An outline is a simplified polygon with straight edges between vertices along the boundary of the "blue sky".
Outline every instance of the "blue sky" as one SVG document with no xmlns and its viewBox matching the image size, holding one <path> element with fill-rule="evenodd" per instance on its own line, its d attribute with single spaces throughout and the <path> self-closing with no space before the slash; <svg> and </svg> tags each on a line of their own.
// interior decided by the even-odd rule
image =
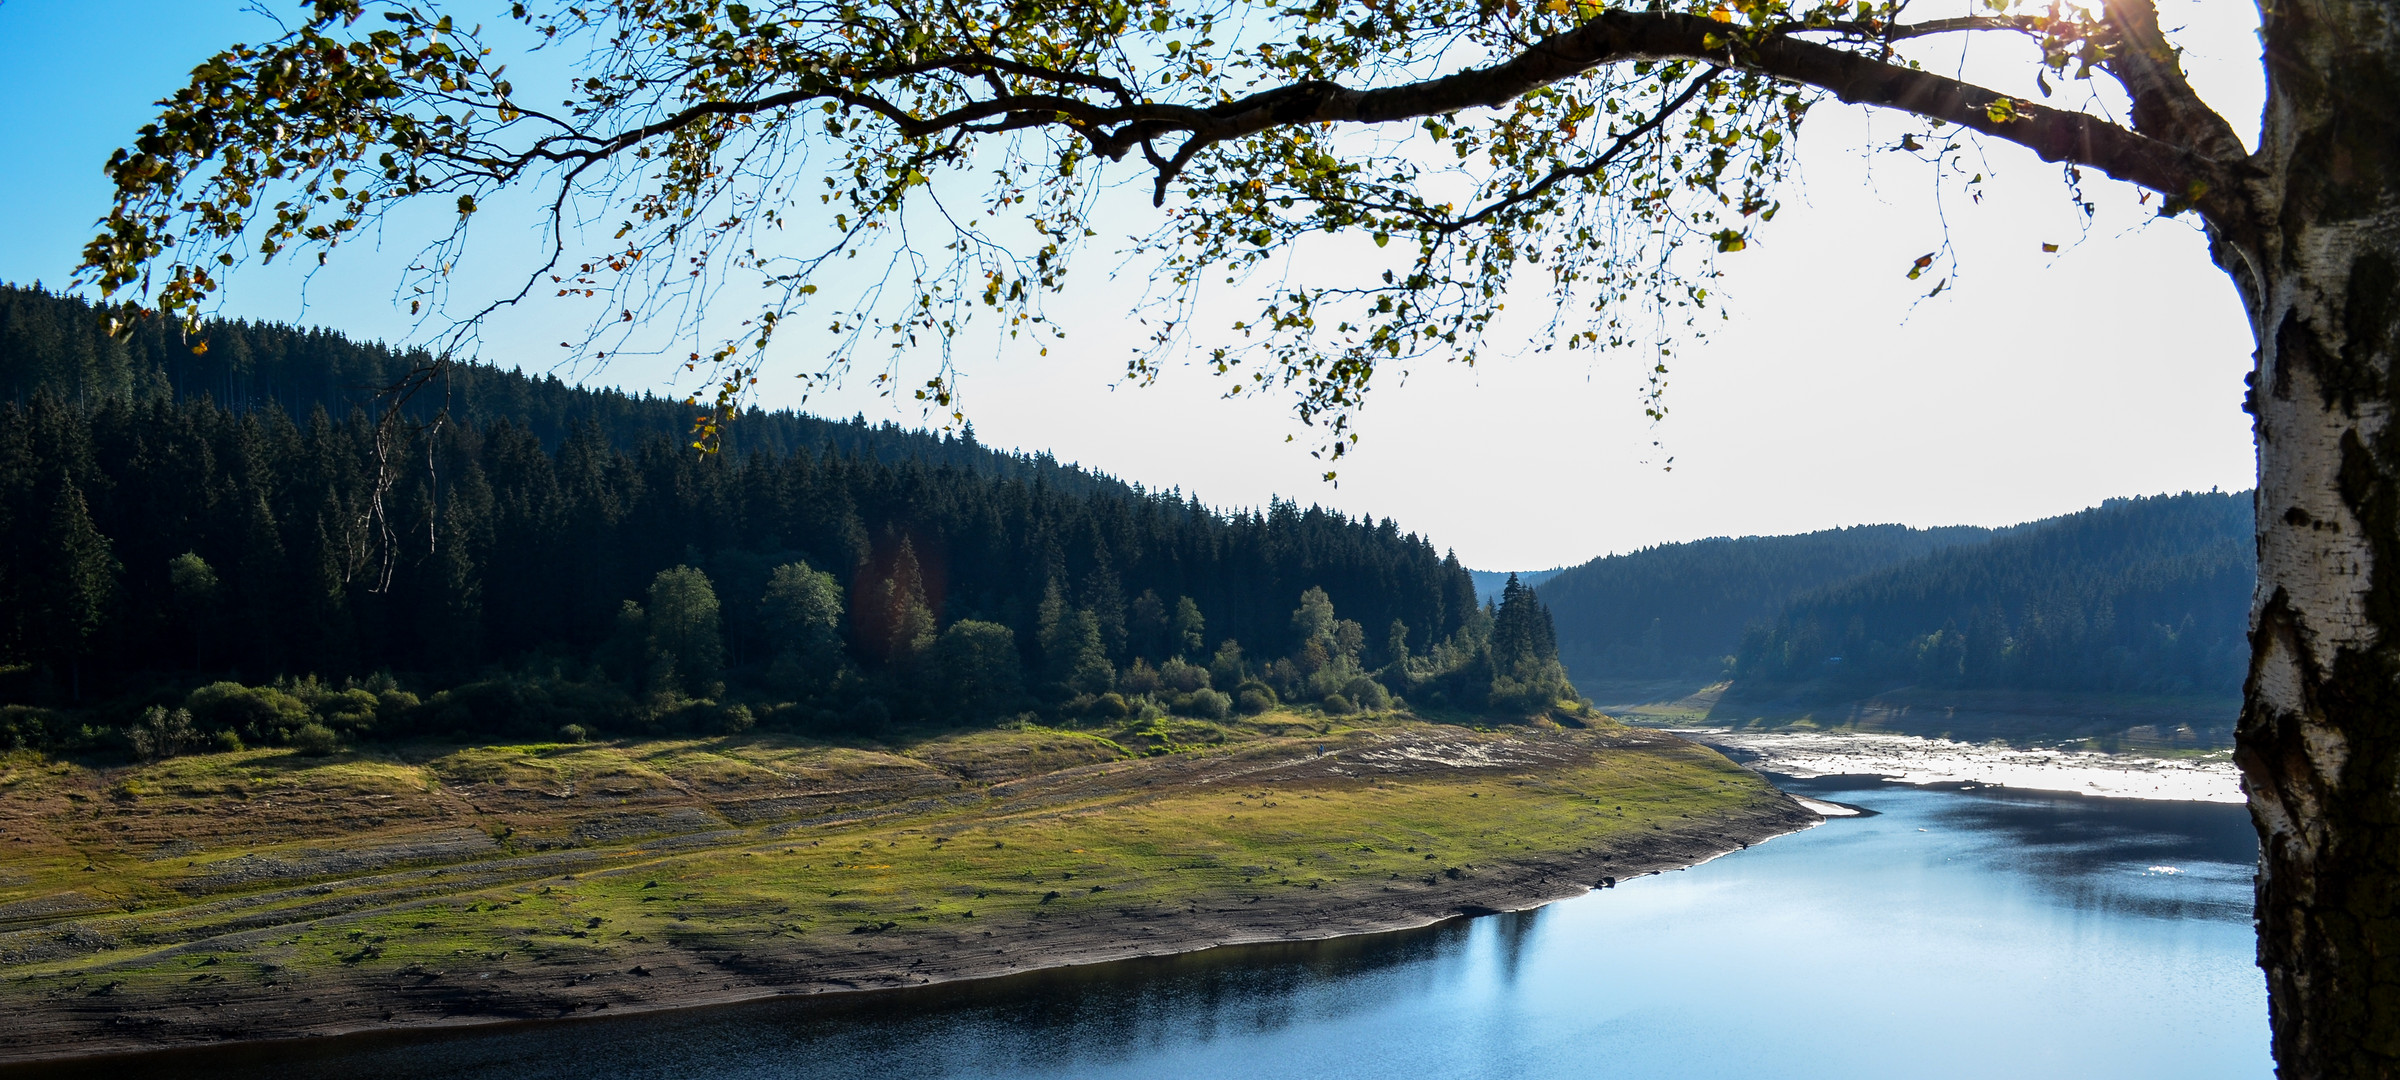
<svg viewBox="0 0 2400 1080">
<path fill-rule="evenodd" d="M 1901 124 L 1828 104 L 1813 116 L 1802 140 L 1803 177 L 1776 223 L 1727 267 L 1735 320 L 1676 364 L 1665 425 L 1646 423 L 1638 395 L 1645 357 L 1493 359 L 1472 370 L 1437 363 L 1379 387 L 1360 423 L 1365 439 L 1335 489 L 1320 482 L 1304 433 L 1275 400 L 1219 401 L 1224 384 L 1194 369 L 1173 370 L 1152 388 L 1116 387 L 1134 332 L 1115 310 L 1126 290 L 1097 289 L 1067 347 L 968 358 L 968 413 L 986 442 L 1043 449 L 1157 487 L 1179 486 L 1219 504 L 1258 505 L 1272 494 L 1400 519 L 1481 568 L 1538 568 L 1664 541 L 1878 522 L 1996 524 L 2072 511 L 2111 496 L 2250 484 L 2248 418 L 2238 411 L 2250 343 L 2233 295 L 2189 222 L 2154 221 L 2123 188 L 2095 182 L 2102 213 L 2086 228 L 2069 205 L 2055 170 L 2008 148 L 1993 149 L 1994 180 L 1981 207 L 1948 206 L 1948 226 L 1964 271 L 1954 291 L 1930 304 L 1897 272 L 1941 237 L 1925 174 L 1862 148 L 1897 139 Z M 63 282 L 108 194 L 98 167 L 196 63 L 222 44 L 271 35 L 272 23 L 239 0 L 0 0 L 0 203 L 11 210 L 0 240 L 0 280 Z M 412 330 L 393 304 L 388 256 L 359 251 L 306 287 L 290 273 L 237 277 L 226 314 L 332 325 L 362 337 L 405 339 Z M 2183 25 L 2198 86 L 2245 131 L 2255 127 L 2258 88 L 2249 4 L 2169 4 L 2168 25 Z M 494 326 L 485 358 L 539 370 L 552 363 L 559 328 L 582 313 L 533 309 Z M 918 412 L 877 398 L 860 379 L 811 408 L 918 422 Z M 668 365 L 631 360 L 585 376 L 634 389 L 679 391 Z M 2019 57 L 1974 55 L 1961 69 L 2005 79 L 2024 70 Z M 769 373 L 766 403 L 792 403 L 797 393 Z M 470 18 L 500 7 L 466 2 L 450 8 Z M 1241 311 L 1201 312 L 1222 326 Z"/>
</svg>

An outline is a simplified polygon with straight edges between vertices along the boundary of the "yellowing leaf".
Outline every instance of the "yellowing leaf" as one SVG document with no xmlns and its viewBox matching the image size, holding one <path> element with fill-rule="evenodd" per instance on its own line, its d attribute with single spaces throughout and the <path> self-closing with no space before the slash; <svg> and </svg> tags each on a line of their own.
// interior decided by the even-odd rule
<svg viewBox="0 0 2400 1080">
<path fill-rule="evenodd" d="M 2041 244 L 2042 250 L 2046 253 L 2054 253 L 2060 250 L 2060 246 L 2055 243 L 2046 243 Z"/>
</svg>

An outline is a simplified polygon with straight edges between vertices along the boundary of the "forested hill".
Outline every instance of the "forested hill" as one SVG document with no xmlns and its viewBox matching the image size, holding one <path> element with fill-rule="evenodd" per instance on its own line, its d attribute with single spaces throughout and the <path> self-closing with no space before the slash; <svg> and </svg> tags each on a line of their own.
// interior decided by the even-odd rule
<svg viewBox="0 0 2400 1080">
<path fill-rule="evenodd" d="M 1603 557 L 1563 571 L 1542 584 L 1541 597 L 1554 613 L 1561 660 L 1579 683 L 1607 679 L 1718 676 L 1751 625 L 1773 619 L 1792 598 L 1806 591 L 1954 546 L 1986 541 L 1992 531 L 1969 527 L 1914 529 L 1896 525 L 1869 525 L 1797 535 L 1711 539 L 1652 547 L 1624 555 Z"/>
<path fill-rule="evenodd" d="M 1518 572 L 1469 570 L 1479 600 L 1489 603 L 1496 603 L 1503 598 L 1507 582 L 1513 578 L 1522 586 L 1528 588 L 1538 588 L 1565 570 L 1564 566 L 1547 570 Z"/>
<path fill-rule="evenodd" d="M 1755 627 L 1739 651 L 1735 686 L 1746 693 L 1803 688 L 1834 694 L 1873 693 L 1896 687 L 2225 695 L 2238 692 L 2245 670 L 2247 610 L 2255 575 L 2251 495 L 2242 491 L 2112 500 L 2092 510 L 2024 525 L 1982 545 L 1956 547 L 1796 597 L 1770 626 Z M 1564 604 L 1553 598 L 1563 639 L 1568 621 Z"/>
<path fill-rule="evenodd" d="M 326 333 L 216 326 L 203 359 L 147 328 L 128 346 L 91 332 L 75 304 L 18 289 L 0 311 L 0 355 L 22 401 L 0 399 L 0 747 L 158 751 L 259 742 L 316 747 L 384 735 L 543 736 L 562 731 L 877 730 L 893 723 L 961 724 L 1032 715 L 1154 723 L 1172 714 L 1204 720 L 1301 701 L 1333 713 L 1414 704 L 1529 714 L 1572 703 L 1545 607 L 1520 587 L 1487 609 L 1458 561 L 1394 523 L 1283 503 L 1234 512 L 926 434 L 781 416 L 790 449 L 748 443 L 714 456 L 690 450 L 673 405 L 484 372 L 500 388 L 436 423 L 381 426 L 363 410 L 319 407 L 405 361 Z M 309 363 L 333 364 L 341 374 L 310 381 Z"/>
<path fill-rule="evenodd" d="M 354 409 L 378 412 L 381 391 L 431 359 L 425 354 L 354 341 L 333 330 L 236 321 L 212 321 L 189 339 L 169 322 L 145 318 L 124 337 L 111 337 L 91 304 L 34 287 L 0 285 L 0 395 L 21 405 L 43 391 L 74 404 L 205 398 L 236 412 L 274 407 L 297 419 L 320 407 L 338 421 Z M 694 411 L 678 400 L 570 385 L 551 373 L 538 376 L 481 364 L 458 364 L 449 375 L 408 399 L 403 412 L 421 423 L 442 412 L 483 429 L 503 420 L 555 450 L 577 425 L 591 425 L 611 447 L 631 450 L 654 438 L 687 442 Z M 1130 492 L 1126 486 L 1106 476 L 1056 462 L 1047 453 L 1015 454 L 982 446 L 968 429 L 961 437 L 854 418 L 847 421 L 752 408 L 726 428 L 725 447 L 736 454 L 753 451 L 779 456 L 798 450 L 968 468 L 1004 476 L 1039 478 L 1055 490 Z"/>
</svg>

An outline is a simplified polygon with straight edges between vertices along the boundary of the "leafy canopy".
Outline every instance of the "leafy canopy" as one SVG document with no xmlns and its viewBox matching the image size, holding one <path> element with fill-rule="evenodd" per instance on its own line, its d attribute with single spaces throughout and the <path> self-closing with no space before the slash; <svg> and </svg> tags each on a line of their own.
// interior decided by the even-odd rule
<svg viewBox="0 0 2400 1080">
<path fill-rule="evenodd" d="M 410 200 L 455 205 L 456 221 L 407 271 L 411 311 L 448 319 L 455 347 L 491 309 L 542 294 L 591 300 L 597 313 L 577 353 L 603 359 L 648 324 L 705 342 L 687 361 L 717 386 L 715 407 L 697 425 L 705 448 L 795 318 L 814 322 L 833 344 L 824 362 L 795 373 L 812 386 L 844 373 L 871 342 L 890 350 L 875 381 L 897 393 L 903 353 L 930 348 L 939 366 L 908 392 L 958 418 L 952 348 L 978 316 L 1005 336 L 1062 334 L 1052 307 L 1092 245 L 1108 192 L 1134 183 L 1159 207 L 1125 254 L 1152 274 L 1142 316 L 1150 337 L 1128 366 L 1143 381 L 1189 342 L 1195 304 L 1246 290 L 1253 302 L 1203 356 L 1238 392 L 1286 388 L 1336 458 L 1355 440 L 1349 420 L 1376 369 L 1438 356 L 1474 363 L 1510 298 L 1541 289 L 1539 348 L 1654 345 L 1653 414 L 1671 338 L 1711 311 L 1714 263 L 1775 214 L 1798 123 L 1827 92 L 2001 138 L 2165 192 L 2170 211 L 2207 199 L 2227 133 L 2155 102 L 2191 99 L 2147 1 L 2012 14 L 2003 0 L 1972 16 L 1908 23 L 1902 0 L 1657 0 L 1634 11 L 1578 0 L 575 0 L 513 4 L 491 34 L 423 1 L 317 0 L 283 38 L 218 53 L 109 166 L 117 202 L 86 254 L 86 274 L 103 289 L 194 319 L 243 261 L 326 256 Z M 2038 48 L 2040 89 L 2106 72 L 2134 102 L 2135 131 L 2107 123 L 2092 103 L 2061 109 L 1928 74 L 1899 54 L 1909 40 L 1977 31 L 2019 36 Z M 517 188 L 547 207 L 547 254 L 512 295 L 455 299 L 449 286 L 480 207 Z M 573 81 L 527 92 L 494 57 L 500 36 L 572 59 Z M 758 308 L 734 330 L 699 316 L 729 288 Z M 1939 156 L 1959 142 L 1903 144 Z"/>
</svg>

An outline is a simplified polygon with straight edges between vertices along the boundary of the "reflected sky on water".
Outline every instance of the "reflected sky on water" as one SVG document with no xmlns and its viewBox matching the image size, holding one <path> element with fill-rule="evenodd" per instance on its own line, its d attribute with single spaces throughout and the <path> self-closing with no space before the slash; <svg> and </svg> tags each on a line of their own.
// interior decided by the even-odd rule
<svg viewBox="0 0 2400 1080">
<path fill-rule="evenodd" d="M 1829 779 L 1785 782 L 1795 791 L 1872 810 L 1691 869 L 1628 883 L 1531 912 L 1462 920 L 1418 931 L 1322 943 L 1243 948 L 906 991 L 799 999 L 586 1021 L 351 1038 L 126 1059 L 122 1075 L 367 1079 L 376 1077 L 1083 1078 L 2026 1077 L 2267 1077 L 2272 1073 L 2250 914 L 2252 835 L 2244 808 L 1993 791 L 1935 791 Z"/>
</svg>

